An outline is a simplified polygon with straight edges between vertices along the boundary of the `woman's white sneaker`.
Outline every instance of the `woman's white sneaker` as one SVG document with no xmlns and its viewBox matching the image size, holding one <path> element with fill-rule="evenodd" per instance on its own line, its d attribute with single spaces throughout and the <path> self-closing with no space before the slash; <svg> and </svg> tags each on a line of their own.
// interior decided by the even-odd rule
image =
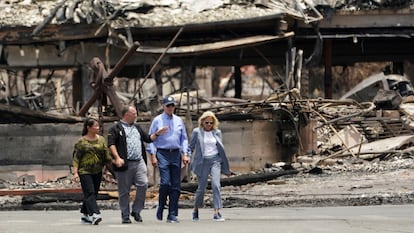
<svg viewBox="0 0 414 233">
<path fill-rule="evenodd" d="M 98 214 L 94 213 L 91 217 L 93 226 L 94 225 L 98 225 L 102 220 L 102 217 Z"/>
</svg>

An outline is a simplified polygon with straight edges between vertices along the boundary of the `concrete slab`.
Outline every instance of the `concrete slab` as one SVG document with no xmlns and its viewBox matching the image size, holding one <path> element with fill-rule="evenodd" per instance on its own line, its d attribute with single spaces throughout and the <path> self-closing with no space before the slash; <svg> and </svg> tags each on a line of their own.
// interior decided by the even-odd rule
<svg viewBox="0 0 414 233">
<path fill-rule="evenodd" d="M 330 232 L 341 233 L 356 232 L 360 233 L 411 232 L 414 227 L 412 216 L 414 205 L 403 205 L 399 206 L 378 206 L 344 207 L 304 208 L 231 208 L 222 210 L 222 214 L 226 218 L 226 222 L 212 222 L 212 209 L 200 209 L 200 222 L 193 222 L 190 218 L 192 209 L 184 209 L 180 210 L 181 223 L 173 224 L 155 220 L 155 209 L 147 209 L 142 212 L 144 223 L 120 224 L 120 211 L 114 210 L 102 210 L 103 221 L 98 226 L 80 224 L 80 216 L 78 211 L 0 211 L 0 233 L 20 233 L 24 232 L 37 233 L 51 232 L 70 233 L 76 232 L 101 233 L 112 233 L 117 230 L 124 233 L 151 232 L 190 233 L 234 232 L 241 233 L 268 232 L 298 232 L 317 233 Z"/>
</svg>

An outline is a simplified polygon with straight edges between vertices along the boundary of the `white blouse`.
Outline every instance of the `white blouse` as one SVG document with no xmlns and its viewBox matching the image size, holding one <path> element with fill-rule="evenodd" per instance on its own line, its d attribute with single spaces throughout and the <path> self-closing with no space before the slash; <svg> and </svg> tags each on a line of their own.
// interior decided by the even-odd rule
<svg viewBox="0 0 414 233">
<path fill-rule="evenodd" d="M 215 137 L 213 135 L 211 131 L 205 131 L 204 136 L 204 152 L 203 157 L 209 158 L 213 157 L 218 154 L 217 145 L 217 141 Z"/>
</svg>

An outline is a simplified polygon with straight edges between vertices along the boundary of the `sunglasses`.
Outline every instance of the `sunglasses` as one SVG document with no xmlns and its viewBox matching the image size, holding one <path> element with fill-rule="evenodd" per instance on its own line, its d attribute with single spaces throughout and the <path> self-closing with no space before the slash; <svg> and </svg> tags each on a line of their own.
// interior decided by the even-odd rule
<svg viewBox="0 0 414 233">
<path fill-rule="evenodd" d="M 211 125 L 215 124 L 213 123 L 215 122 L 211 122 L 205 121 L 204 124 Z"/>
<path fill-rule="evenodd" d="M 175 107 L 175 105 L 173 104 L 170 104 L 166 105 L 166 107 Z"/>
</svg>

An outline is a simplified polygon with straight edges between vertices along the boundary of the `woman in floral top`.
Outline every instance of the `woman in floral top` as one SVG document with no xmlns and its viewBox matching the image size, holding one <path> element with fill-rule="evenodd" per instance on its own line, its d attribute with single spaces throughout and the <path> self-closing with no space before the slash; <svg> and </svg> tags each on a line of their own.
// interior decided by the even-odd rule
<svg viewBox="0 0 414 233">
<path fill-rule="evenodd" d="M 80 212 L 82 213 L 81 220 L 84 223 L 90 223 L 97 226 L 102 220 L 96 199 L 98 194 L 102 177 L 102 170 L 105 165 L 111 162 L 112 158 L 107 147 L 107 144 L 104 137 L 98 134 L 99 132 L 99 124 L 97 120 L 92 118 L 87 118 L 84 123 L 82 132 L 82 136 L 77 142 L 74 147 L 72 166 L 73 164 L 73 178 L 75 182 L 80 181 L 83 194 L 83 203 Z"/>
</svg>

